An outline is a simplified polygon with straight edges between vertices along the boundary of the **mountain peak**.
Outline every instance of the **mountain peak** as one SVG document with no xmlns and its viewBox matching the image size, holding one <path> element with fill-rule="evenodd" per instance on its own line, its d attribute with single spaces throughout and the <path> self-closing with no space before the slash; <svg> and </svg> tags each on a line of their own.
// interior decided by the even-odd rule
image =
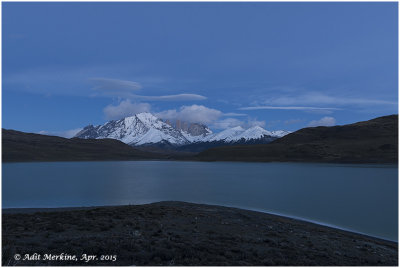
<svg viewBox="0 0 400 268">
<path fill-rule="evenodd" d="M 102 125 L 90 128 L 85 131 L 80 132 L 74 137 L 89 139 L 87 138 L 96 139 L 110 138 L 115 139 L 131 145 L 139 145 L 155 143 L 168 143 L 180 145 L 187 144 L 188 140 L 177 130 L 162 121 L 150 113 L 140 113 L 133 116 L 122 118 L 124 119 L 109 121 Z"/>
<path fill-rule="evenodd" d="M 249 129 L 260 130 L 265 130 L 265 129 L 257 125 L 257 126 L 250 127 Z"/>
<path fill-rule="evenodd" d="M 136 117 L 141 118 L 150 118 L 154 119 L 152 118 L 159 119 L 152 114 L 153 113 L 145 112 L 141 112 L 143 113 L 139 113 L 135 115 Z"/>
<path fill-rule="evenodd" d="M 188 138 L 187 134 L 190 136 L 192 136 L 199 137 L 197 136 L 203 137 L 207 135 L 212 133 L 212 131 L 205 125 L 198 123 L 193 123 L 177 119 L 173 120 L 174 119 L 160 119 L 164 122 L 176 129 L 183 132 L 184 136 Z M 191 137 L 189 137 L 189 140 L 192 140 Z M 197 137 L 196 140 L 198 139 Z"/>
<path fill-rule="evenodd" d="M 144 121 L 155 121 L 160 120 L 152 114 L 147 112 L 141 112 L 143 113 L 136 114 L 136 116 L 139 120 Z"/>
<path fill-rule="evenodd" d="M 234 127 L 226 130 L 240 131 L 244 131 L 245 129 L 244 128 L 240 126 L 235 126 L 237 127 Z"/>
</svg>

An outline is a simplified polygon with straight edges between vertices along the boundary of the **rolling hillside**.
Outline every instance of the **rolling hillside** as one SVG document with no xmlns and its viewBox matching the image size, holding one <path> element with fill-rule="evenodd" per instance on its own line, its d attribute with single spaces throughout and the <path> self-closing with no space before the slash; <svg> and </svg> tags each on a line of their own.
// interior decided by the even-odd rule
<svg viewBox="0 0 400 268">
<path fill-rule="evenodd" d="M 69 139 L 53 136 L 49 136 L 37 134 L 20 132 L 20 131 L 2 129 L 2 162 L 9 162 L 36 161 L 65 161 L 120 160 L 155 159 L 167 158 L 167 155 L 140 151 L 120 141 L 111 139 L 103 139 L 99 140 L 91 139 L 79 139 L 77 138 Z"/>
<path fill-rule="evenodd" d="M 324 127 L 313 127 L 301 129 L 274 141 L 268 144 L 258 145 L 247 145 L 215 148 L 204 151 L 197 155 L 197 159 L 205 161 L 266 161 L 323 162 L 364 163 L 397 163 L 398 159 L 398 115 L 389 115 L 370 120 L 342 126 Z"/>
</svg>

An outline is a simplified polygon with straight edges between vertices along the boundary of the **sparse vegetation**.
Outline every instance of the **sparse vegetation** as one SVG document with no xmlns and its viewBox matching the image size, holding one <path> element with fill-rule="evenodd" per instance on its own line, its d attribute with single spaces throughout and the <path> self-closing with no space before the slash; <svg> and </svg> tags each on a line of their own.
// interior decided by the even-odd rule
<svg viewBox="0 0 400 268">
<path fill-rule="evenodd" d="M 378 239 L 292 219 L 261 213 L 232 208 L 176 202 L 163 202 L 148 205 L 93 208 L 34 213 L 14 214 L 12 210 L 3 214 L 3 232 L 2 265 L 176 265 L 341 265 L 397 265 L 397 243 Z M 57 254 L 64 253 L 72 254 L 117 255 L 116 262 L 96 260 L 87 263 L 80 261 L 15 261 L 14 254 L 32 254 L 36 252 L 40 254 L 49 253 Z"/>
</svg>

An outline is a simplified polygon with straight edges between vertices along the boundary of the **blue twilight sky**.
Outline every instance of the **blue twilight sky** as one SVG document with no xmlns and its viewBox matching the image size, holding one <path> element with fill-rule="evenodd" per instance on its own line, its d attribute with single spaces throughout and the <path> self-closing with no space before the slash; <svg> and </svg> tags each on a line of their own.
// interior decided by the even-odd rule
<svg viewBox="0 0 400 268">
<path fill-rule="evenodd" d="M 78 129 L 89 124 L 99 124 L 143 111 L 149 111 L 163 118 L 173 118 L 204 123 L 216 131 L 239 125 L 246 127 L 259 125 L 269 130 L 295 130 L 307 126 L 345 124 L 390 114 L 397 113 L 398 103 L 398 18 L 396 2 L 366 3 L 337 2 L 333 3 L 277 3 L 269 2 L 247 3 L 126 3 L 19 3 L 3 2 L 2 53 L 2 128 L 70 136 Z"/>
</svg>

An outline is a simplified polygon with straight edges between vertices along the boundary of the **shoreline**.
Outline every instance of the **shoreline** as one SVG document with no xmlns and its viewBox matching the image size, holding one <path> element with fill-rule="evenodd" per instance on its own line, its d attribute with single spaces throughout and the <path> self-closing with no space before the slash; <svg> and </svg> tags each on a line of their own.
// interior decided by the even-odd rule
<svg viewBox="0 0 400 268">
<path fill-rule="evenodd" d="M 335 229 L 342 231 L 364 236 L 375 239 L 379 239 L 385 241 L 391 242 L 398 243 L 398 240 L 392 240 L 387 238 L 376 236 L 371 235 L 361 232 L 359 232 L 355 230 L 349 229 L 332 224 L 322 222 L 305 218 L 281 213 L 277 213 L 264 210 L 260 209 L 255 209 L 243 207 L 233 207 L 231 208 L 235 208 L 251 211 L 263 213 L 268 214 L 274 216 L 282 217 L 294 220 L 301 221 L 306 223 L 313 224 L 330 228 Z"/>
<path fill-rule="evenodd" d="M 398 266 L 398 243 L 391 241 L 274 214 L 230 207 L 169 201 L 140 205 L 67 208 L 17 209 L 3 209 L 3 234 L 7 234 L 3 239 L 3 265 L 11 260 L 10 265 L 160 265 L 231 265 L 261 265 L 265 266 L 290 265 L 370 265 Z M 74 262 L 67 263 L 36 261 L 12 262 L 12 253 L 56 253 L 64 252 L 70 254 L 77 252 L 118 255 L 118 260 L 114 263 L 95 262 L 91 263 Z"/>
<path fill-rule="evenodd" d="M 182 162 L 205 163 L 233 163 L 235 164 L 240 163 L 253 164 L 251 163 L 258 164 L 263 163 L 267 164 L 271 163 L 290 164 L 307 164 L 346 165 L 366 165 L 391 166 L 399 168 L 399 161 L 393 162 L 337 162 L 333 161 L 329 162 L 325 161 L 283 161 L 285 160 L 279 161 L 276 160 L 272 161 L 256 161 L 252 160 L 246 161 L 219 160 L 212 161 L 210 160 L 186 159 L 177 159 L 171 158 L 169 159 L 129 159 L 121 160 L 115 159 L 101 160 L 95 159 L 97 160 L 58 160 L 50 161 L 52 160 L 45 161 L 41 160 L 21 161 L 2 161 L 2 164 L 12 164 L 35 163 L 69 163 L 88 162 L 86 163 L 95 162 Z"/>
<path fill-rule="evenodd" d="M 392 240 L 387 238 L 376 236 L 371 235 L 331 224 L 317 221 L 309 219 L 286 214 L 268 211 L 264 210 L 245 207 L 239 207 L 206 203 L 197 203 L 182 201 L 160 201 L 156 202 L 147 203 L 139 204 L 135 204 L 132 206 L 135 206 L 161 204 L 167 202 L 171 202 L 188 203 L 201 206 L 202 205 L 215 206 L 234 209 L 238 209 L 248 211 L 261 213 L 273 216 L 281 217 L 306 223 L 313 224 L 355 234 L 360 235 L 374 239 L 378 239 L 389 242 L 398 243 L 398 240 Z M 39 212 L 63 212 L 85 210 L 97 209 L 102 208 L 115 208 L 120 207 L 131 206 L 133 205 L 127 204 L 129 205 L 109 205 L 93 206 L 63 207 L 53 207 L 31 208 L 2 208 L 2 214 L 33 214 Z"/>
</svg>

